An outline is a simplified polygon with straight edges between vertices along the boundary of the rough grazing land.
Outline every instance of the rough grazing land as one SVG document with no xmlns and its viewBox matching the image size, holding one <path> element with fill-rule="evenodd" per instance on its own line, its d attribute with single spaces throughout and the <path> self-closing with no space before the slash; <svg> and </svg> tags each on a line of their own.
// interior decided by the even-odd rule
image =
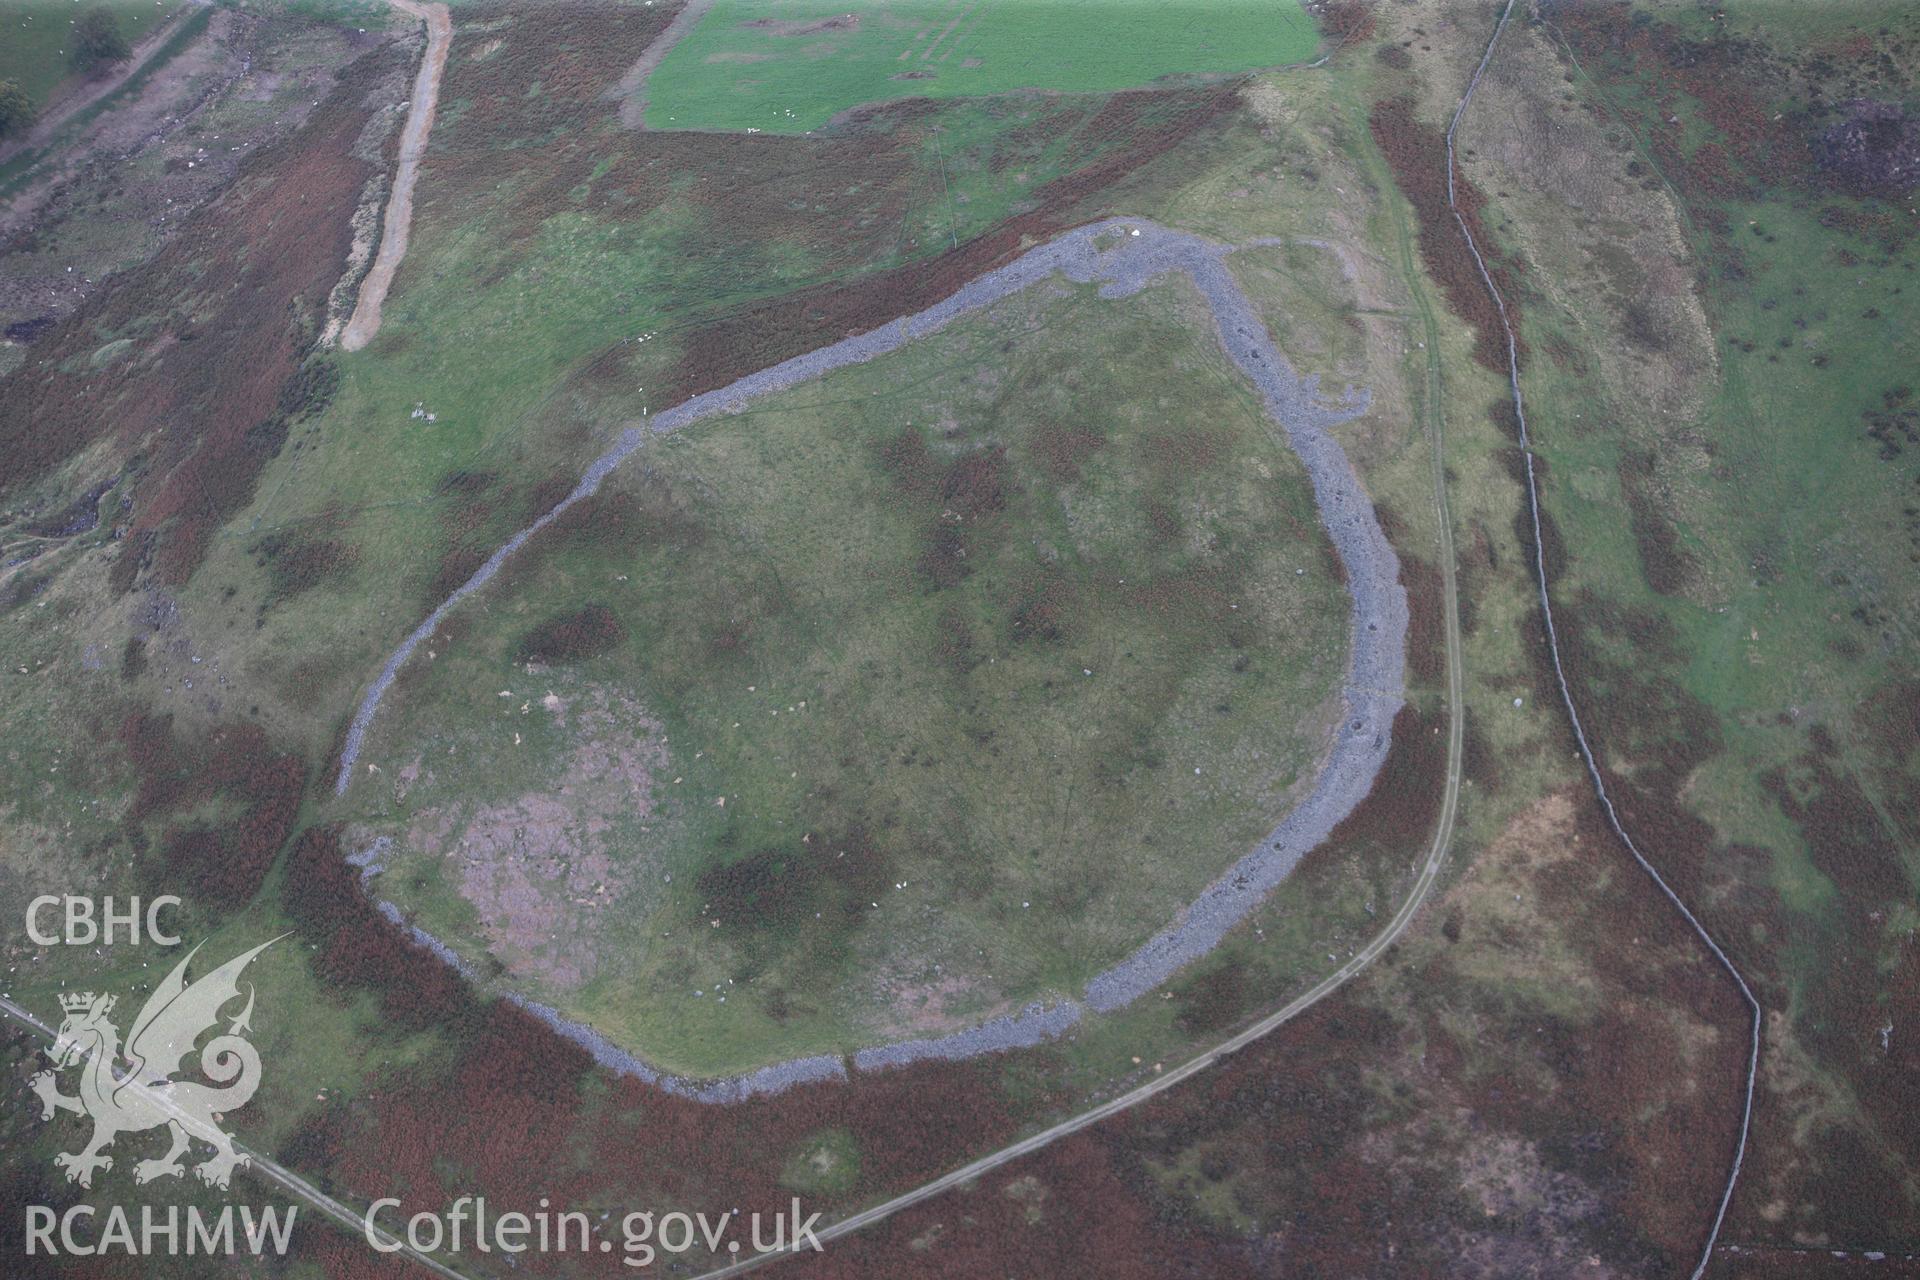
<svg viewBox="0 0 1920 1280">
<path fill-rule="evenodd" d="M 1915 252 L 1906 114 L 1919 31 L 1911 7 L 1764 6 L 1729 22 L 1618 5 L 1569 5 L 1501 53 L 1498 88 L 1516 107 L 1483 116 L 1464 167 L 1501 203 L 1485 219 L 1524 265 L 1535 358 L 1525 392 L 1538 411 L 1548 554 L 1568 679 L 1606 754 L 1602 769 L 1625 823 L 1741 967 L 1767 1012 L 1752 1143 L 1727 1223 L 1728 1240 L 1910 1246 L 1920 1225 L 1920 1184 L 1913 1178 L 1915 1073 L 1898 1051 L 1916 869 L 1897 806 L 1914 790 L 1905 746 L 1894 748 L 1877 721 L 1905 718 L 1894 694 L 1914 669 L 1912 384 Z M 1576 157 L 1640 216 L 1672 206 L 1689 270 L 1685 308 L 1705 321 L 1711 354 L 1644 285 L 1599 308 L 1574 283 L 1569 260 L 1642 262 L 1610 218 L 1521 194 L 1540 187 L 1542 149 Z"/>
<path fill-rule="evenodd" d="M 1222 262 L 1223 247 L 1139 220 L 1113 219 L 1078 229 L 980 278 L 928 310 L 762 371 L 654 416 L 594 463 L 571 494 L 503 546 L 424 621 L 389 659 L 359 707 L 341 752 L 335 791 L 345 793 L 368 726 L 401 667 L 467 596 L 484 587 L 526 541 L 597 490 L 603 479 L 645 440 L 841 367 L 866 361 L 936 332 L 960 316 L 1060 272 L 1075 282 L 1103 282 L 1102 295 L 1123 298 L 1169 270 L 1187 274 L 1206 298 L 1222 345 L 1255 386 L 1309 472 L 1321 517 L 1339 555 L 1353 602 L 1352 646 L 1342 725 L 1313 790 L 1268 837 L 1141 949 L 1088 984 L 1084 1001 L 1098 1012 L 1125 1006 L 1215 946 L 1366 796 L 1389 748 L 1391 724 L 1401 705 L 1408 610 L 1397 559 L 1359 482 L 1329 427 L 1364 407 L 1364 396 L 1332 409 L 1320 402 L 1316 379 L 1294 376 Z M 865 1050 L 856 1065 L 870 1069 L 931 1057 L 965 1057 L 1038 1041 L 1058 1032 L 1080 1015 L 1072 1002 L 1049 1010 L 1040 1008 L 941 1038 Z M 837 1068 L 815 1058 L 770 1067 L 744 1078 L 700 1084 L 666 1080 L 592 1031 L 568 1023 L 550 1008 L 534 1011 L 587 1047 L 604 1063 L 705 1099 L 724 1100 L 783 1087 Z"/>
</svg>

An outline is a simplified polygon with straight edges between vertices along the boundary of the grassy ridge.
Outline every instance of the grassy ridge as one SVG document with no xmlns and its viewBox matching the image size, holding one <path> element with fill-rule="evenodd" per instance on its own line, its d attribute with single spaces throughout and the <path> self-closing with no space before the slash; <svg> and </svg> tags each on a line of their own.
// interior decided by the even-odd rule
<svg viewBox="0 0 1920 1280">
<path fill-rule="evenodd" d="M 1531 261 L 1526 399 L 1540 459 L 1564 658 L 1626 824 L 1740 965 L 1767 1009 L 1758 1133 L 1742 1195 L 1790 1208 L 1763 1228 L 1909 1239 L 1916 1228 L 1911 1090 L 1883 1039 L 1915 971 L 1913 710 L 1920 601 L 1911 568 L 1920 555 L 1913 463 L 1920 422 L 1913 400 L 1916 247 L 1907 193 L 1884 183 L 1888 152 L 1840 145 L 1856 112 L 1912 98 L 1913 17 L 1892 8 L 1774 5 L 1744 10 L 1738 36 L 1705 13 L 1574 10 L 1531 32 L 1518 28 L 1492 92 L 1563 100 L 1549 150 L 1495 98 L 1477 118 L 1469 174 L 1501 195 L 1499 236 Z M 1579 189 L 1585 217 L 1519 193 L 1518 173 L 1550 193 Z M 1573 185 L 1539 182 L 1560 156 L 1592 157 Z M 1670 254 L 1685 269 L 1662 282 L 1639 272 Z M 1637 209 L 1637 224 L 1591 215 L 1614 201 Z M 1600 160 L 1619 176 L 1596 182 Z"/>
<path fill-rule="evenodd" d="M 1920 612 L 1910 570 L 1920 542 L 1912 515 L 1913 387 L 1920 296 L 1911 288 L 1920 252 L 1901 211 L 1850 195 L 1815 172 L 1802 144 L 1785 170 L 1761 173 L 1726 124 L 1736 109 L 1773 90 L 1767 113 L 1813 135 L 1797 48 L 1844 48 L 1859 15 L 1778 9 L 1772 49 L 1757 48 L 1721 97 L 1659 90 L 1644 67 L 1598 59 L 1574 33 L 1614 121 L 1633 130 L 1641 167 L 1683 203 L 1685 230 L 1705 270 L 1700 291 L 1715 335 L 1718 376 L 1690 423 L 1624 423 L 1621 435 L 1584 426 L 1570 406 L 1593 404 L 1578 365 L 1539 361 L 1531 372 L 1554 430 L 1547 455 L 1573 480 L 1554 501 L 1569 544 L 1585 548 L 1576 569 L 1586 589 L 1655 613 L 1672 632 L 1667 661 L 1685 692 L 1714 713 L 1725 754 L 1705 765 L 1694 795 L 1724 836 L 1770 849 L 1772 885 L 1788 909 L 1846 928 L 1833 909 L 1834 872 L 1768 795 L 1766 777 L 1805 748 L 1809 725 L 1827 722 L 1833 755 L 1860 790 L 1880 839 L 1892 838 L 1894 802 L 1860 704 L 1912 674 Z M 1804 976 L 1797 961 L 1784 974 L 1796 990 Z M 1612 656 L 1623 662 L 1633 646 L 1620 639 Z"/>
</svg>

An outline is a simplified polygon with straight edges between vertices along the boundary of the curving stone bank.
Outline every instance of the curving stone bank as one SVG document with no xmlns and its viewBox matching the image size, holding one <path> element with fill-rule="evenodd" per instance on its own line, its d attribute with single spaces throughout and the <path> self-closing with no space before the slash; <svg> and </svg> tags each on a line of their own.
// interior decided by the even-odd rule
<svg viewBox="0 0 1920 1280">
<path fill-rule="evenodd" d="M 1138 950 L 1088 982 L 1081 999 L 1038 1005 L 944 1037 L 872 1046 L 853 1055 L 853 1069 L 869 1072 L 929 1058 L 956 1059 L 1032 1045 L 1059 1036 L 1091 1010 L 1109 1011 L 1131 1003 L 1219 944 L 1368 793 L 1387 755 L 1392 723 L 1403 703 L 1408 608 L 1397 561 L 1357 475 L 1329 428 L 1366 410 L 1367 394 L 1348 389 L 1336 405 L 1323 401 L 1316 378 L 1298 376 L 1279 353 L 1257 312 L 1225 266 L 1230 247 L 1139 219 L 1115 218 L 1075 229 L 982 276 L 928 309 L 749 375 L 725 387 L 692 398 L 625 431 L 565 499 L 503 546 L 404 640 L 385 664 L 357 710 L 343 745 L 335 792 L 345 793 L 367 729 L 401 666 L 463 598 L 486 584 L 513 553 L 567 508 L 594 493 L 603 479 L 650 436 L 666 433 L 930 336 L 957 319 L 1058 273 L 1078 283 L 1101 283 L 1101 297 L 1126 298 L 1168 271 L 1187 275 L 1207 301 L 1221 346 L 1253 384 L 1310 476 L 1320 517 L 1344 566 L 1352 603 L 1350 660 L 1343 694 L 1346 711 L 1311 793 L 1266 837 Z M 698 1082 L 662 1075 L 589 1028 L 525 998 L 508 997 L 590 1051 L 601 1064 L 698 1101 L 725 1102 L 848 1074 L 844 1060 L 829 1055 L 789 1060 L 737 1077 Z"/>
</svg>

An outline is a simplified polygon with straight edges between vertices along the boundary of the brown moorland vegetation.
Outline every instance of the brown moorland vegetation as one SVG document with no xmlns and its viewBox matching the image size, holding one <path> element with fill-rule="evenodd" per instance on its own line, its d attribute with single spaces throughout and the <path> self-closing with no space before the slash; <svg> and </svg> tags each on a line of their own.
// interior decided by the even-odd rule
<svg viewBox="0 0 1920 1280">
<path fill-rule="evenodd" d="M 274 751 L 260 727 L 247 723 L 219 726 L 202 738 L 182 739 L 174 730 L 171 716 L 140 713 L 129 716 L 120 727 L 119 740 L 138 779 L 138 791 L 125 819 L 136 848 L 145 838 L 145 823 L 219 802 L 240 807 L 239 816 L 224 822 L 181 821 L 167 826 L 160 843 L 173 887 L 220 907 L 241 906 L 257 892 L 292 830 L 306 786 L 307 769 L 298 756 Z"/>
<path fill-rule="evenodd" d="M 146 564 L 166 584 L 182 583 L 200 561 L 211 533 L 249 502 L 258 473 L 283 445 L 291 419 L 308 408 L 317 387 L 298 376 L 331 292 L 344 269 L 351 241 L 350 215 L 373 168 L 353 151 L 376 106 L 367 101 L 369 87 L 396 68 L 399 51 L 383 47 L 356 60 L 297 133 L 248 157 L 237 180 L 156 255 L 113 289 L 99 292 L 33 346 L 24 365 L 0 382 L 0 493 L 35 480 L 94 440 L 112 437 L 127 455 L 141 453 L 143 468 L 117 586 L 124 590 Z M 136 336 L 137 349 L 97 369 L 91 359 L 104 334 Z"/>
<path fill-rule="evenodd" d="M 1324 840 L 1303 858 L 1303 869 L 1319 862 L 1337 866 L 1365 853 L 1369 846 L 1405 852 L 1410 863 L 1431 830 L 1441 802 L 1446 765 L 1446 747 L 1443 718 L 1409 703 L 1401 708 L 1392 724 L 1390 751 L 1369 794 Z"/>
<path fill-rule="evenodd" d="M 1583 593 L 1557 606 L 1568 673 L 1627 827 L 1749 976 L 1769 1013 L 1753 1143 L 1729 1228 L 1734 1238 L 1768 1245 L 1766 1262 L 1743 1261 L 1752 1274 L 1791 1273 L 1794 1255 L 1770 1247 L 1797 1238 L 1900 1248 L 1920 1231 L 1920 1205 L 1911 1193 L 1917 1077 L 1891 1046 L 1909 956 L 1892 914 L 1913 899 L 1914 877 L 1900 847 L 1910 828 L 1912 713 L 1893 688 L 1851 720 L 1794 706 L 1768 716 L 1767 734 L 1782 744 L 1750 766 L 1811 865 L 1791 907 L 1776 887 L 1789 883 L 1772 851 L 1726 840 L 1700 813 L 1700 769 L 1728 749 L 1718 726 L 1739 724 L 1684 692 L 1679 674 L 1698 659 L 1659 617 Z M 1850 272 L 1875 250 L 1892 256 L 1912 233 L 1912 219 L 1896 196 L 1909 149 L 1904 114 L 1879 103 L 1912 47 L 1912 25 L 1891 21 L 1837 42 L 1695 34 L 1622 4 L 1555 5 L 1550 17 L 1682 202 L 1687 220 L 1709 240 L 1702 258 L 1719 278 L 1701 277 L 1703 300 L 1759 277 L 1773 233 L 1744 206 L 1762 199 L 1816 211 L 1823 228 L 1860 237 L 1827 250 Z M 1667 595 L 1689 588 L 1699 569 L 1663 516 L 1651 457 L 1625 452 L 1618 472 L 1646 583 Z M 1890 463 L 1908 442 L 1902 387 L 1887 387 L 1881 404 L 1862 413 L 1868 439 Z M 1753 553 L 1756 577 L 1772 584 L 1786 572 L 1765 549 Z M 1853 636 L 1834 634 L 1833 653 L 1858 656 Z M 1555 542 L 1547 558 L 1557 577 L 1567 551 Z M 1752 353 L 1753 341 L 1729 334 L 1735 349 Z M 1857 606 L 1855 619 L 1872 621 L 1873 608 Z"/>
<path fill-rule="evenodd" d="M 1407 550 L 1410 534 L 1403 520 L 1390 508 L 1376 503 L 1375 513 L 1400 562 L 1400 582 L 1408 597 L 1407 663 L 1412 681 L 1418 685 L 1437 686 L 1444 678 L 1446 649 L 1444 582 L 1439 567 Z"/>
<path fill-rule="evenodd" d="M 1749 195 L 1761 184 L 1806 181 L 1814 172 L 1812 151 L 1798 124 L 1771 107 L 1771 92 L 1779 87 L 1778 69 L 1765 68 L 1763 48 L 1753 42 L 1729 38 L 1702 40 L 1688 37 L 1670 23 L 1636 21 L 1628 3 L 1598 2 L 1560 6 L 1554 15 L 1555 23 L 1583 57 L 1602 55 L 1618 60 L 1627 74 L 1639 77 L 1660 110 L 1650 121 L 1650 142 L 1661 169 L 1690 200 L 1712 200 Z M 1684 96 L 1718 136 L 1689 150 L 1674 107 Z"/>
<path fill-rule="evenodd" d="M 514 661 L 521 663 L 535 662 L 549 665 L 581 661 L 609 652 L 625 640 L 627 632 L 616 614 L 603 603 L 588 603 L 577 609 L 549 619 L 534 628 L 520 641 Z"/>
<path fill-rule="evenodd" d="M 1038 188 L 1030 198 L 1036 207 L 933 259 L 874 272 L 848 283 L 817 286 L 748 308 L 704 327 L 690 337 L 679 365 L 668 376 L 674 400 L 726 385 L 744 375 L 922 309 L 955 292 L 968 281 L 1018 256 L 1028 245 L 1100 214 L 1097 196 L 1134 171 L 1223 116 L 1237 100 L 1236 88 L 1115 95 L 1083 126 L 1092 138 L 1125 138 L 1099 158 Z"/>
<path fill-rule="evenodd" d="M 346 862 L 337 827 L 314 827 L 301 834 L 289 859 L 282 891 L 285 908 L 306 941 L 316 948 L 313 964 L 322 980 L 349 989 L 369 989 L 379 997 L 385 1017 L 400 1027 L 423 1028 L 460 1015 L 470 1002 L 468 990 L 456 972 L 378 911 L 362 888 L 358 872 Z"/>
<path fill-rule="evenodd" d="M 1623 451 L 1617 470 L 1643 575 L 1650 588 L 1663 595 L 1680 595 L 1695 575 L 1693 558 L 1680 543 L 1678 531 L 1667 511 L 1667 505 L 1656 492 L 1657 456 L 1650 450 Z"/>
<path fill-rule="evenodd" d="M 1502 922 L 1474 912 L 1442 934 L 1431 919 L 1388 955 L 1383 975 L 1348 988 L 1190 1084 L 800 1261 L 796 1273 L 810 1277 L 1033 1274 L 1374 1276 L 1571 1275 L 1596 1264 L 1619 1274 L 1665 1274 L 1684 1267 L 1722 1180 L 1735 1120 L 1720 1093 L 1692 1081 L 1732 1079 L 1742 1046 L 1737 1036 L 1678 1034 L 1669 1010 L 1681 1009 L 1693 1028 L 1738 1023 L 1732 999 L 1644 878 L 1615 875 L 1597 812 L 1575 800 L 1568 826 L 1521 839 L 1516 870 L 1542 898 L 1543 939 L 1513 939 Z M 1564 947 L 1599 987 L 1594 1016 L 1582 1021 L 1482 975 L 1508 951 L 1519 964 Z"/>
<path fill-rule="evenodd" d="M 929 253 L 910 232 L 910 217 L 928 198 L 929 135 L 940 104 L 908 99 L 863 109 L 808 137 L 621 129 L 603 94 L 668 17 L 663 8 L 562 2 L 461 9 L 461 22 L 484 28 L 469 56 L 452 57 L 442 95 L 462 108 L 441 123 L 423 169 L 419 217 L 427 227 L 465 222 L 479 203 L 495 211 L 472 270 L 481 287 L 497 284 L 540 252 L 536 240 L 554 214 L 585 214 L 605 222 L 640 222 L 672 201 L 696 214 L 693 226 L 675 234 L 664 286 L 677 299 L 679 361 L 646 379 L 650 401 L 667 404 L 929 304 L 1021 251 L 1024 236 L 1043 236 L 1108 210 L 1083 206 L 1225 112 L 1236 98 L 1234 87 L 1156 89 L 1108 96 L 1010 99 L 980 108 L 1007 117 L 975 160 L 990 172 L 1038 170 L 1061 175 L 1020 191 L 1012 216 L 971 240 L 966 231 L 939 257 L 870 273 L 878 264 Z M 513 525 L 511 511 L 551 507 L 540 488 L 515 481 L 486 494 L 450 494 L 441 513 L 444 542 L 422 596 L 435 604 L 473 573 Z M 585 358 L 561 390 L 594 399 L 632 384 L 624 341 Z M 804 259 L 806 276 L 825 282 L 758 303 L 759 284 L 792 271 L 783 254 Z M 727 231 L 711 235 L 700 214 Z M 927 567 L 944 564 L 937 545 Z"/>
<path fill-rule="evenodd" d="M 1417 118 L 1412 99 L 1390 98 L 1375 103 L 1368 119 L 1372 135 L 1392 170 L 1395 182 L 1415 211 L 1422 262 L 1439 286 L 1450 310 L 1475 331 L 1474 360 L 1504 376 L 1507 370 L 1505 339 L 1498 311 L 1484 285 L 1448 202 L 1445 133 Z M 1484 193 L 1455 168 L 1459 213 L 1488 258 L 1488 267 L 1507 304 L 1508 316 L 1517 333 L 1521 326 L 1521 294 L 1512 264 L 1500 254 L 1480 215 L 1486 204 Z M 1518 349 L 1523 368 L 1528 351 L 1522 338 Z"/>
</svg>

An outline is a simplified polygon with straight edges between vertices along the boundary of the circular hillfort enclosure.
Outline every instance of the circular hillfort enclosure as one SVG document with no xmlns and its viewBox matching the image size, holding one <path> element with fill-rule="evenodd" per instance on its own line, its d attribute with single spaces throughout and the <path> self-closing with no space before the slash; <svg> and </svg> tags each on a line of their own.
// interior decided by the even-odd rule
<svg viewBox="0 0 1920 1280">
<path fill-rule="evenodd" d="M 1116 217 L 1075 229 L 972 281 L 933 307 L 749 375 L 723 388 L 700 394 L 623 432 L 613 447 L 593 462 L 571 494 L 502 546 L 414 630 L 390 656 L 356 710 L 343 745 L 335 793 L 346 792 L 368 728 L 402 665 L 462 600 L 485 585 L 523 544 L 575 503 L 595 493 L 604 478 L 647 440 L 934 335 L 950 322 L 1058 273 L 1077 283 L 1100 283 L 1103 298 L 1130 297 L 1155 278 L 1173 271 L 1188 276 L 1207 302 L 1221 346 L 1251 383 L 1309 474 L 1320 519 L 1345 570 L 1351 601 L 1350 656 L 1342 693 L 1344 712 L 1311 791 L 1271 832 L 1133 953 L 1089 981 L 1080 997 L 1028 1008 L 949 1035 L 870 1046 L 851 1055 L 852 1070 L 872 1071 L 930 1058 L 956 1059 L 1036 1044 L 1060 1035 L 1086 1015 L 1125 1007 L 1219 944 L 1370 791 L 1389 750 L 1392 723 L 1403 704 L 1408 606 L 1396 558 L 1352 464 L 1329 429 L 1365 411 L 1369 396 L 1349 388 L 1335 404 L 1323 400 L 1315 376 L 1300 377 L 1281 356 L 1253 305 L 1225 266 L 1231 247 L 1140 219 Z M 833 1054 L 791 1059 L 736 1077 L 694 1081 L 660 1073 L 594 1030 L 526 997 L 507 996 L 586 1049 L 604 1066 L 701 1102 L 730 1102 L 808 1081 L 848 1076 L 849 1060 Z M 461 961 L 445 944 L 415 928 L 415 938 L 457 967 Z M 377 848 L 359 855 L 365 877 L 379 871 Z"/>
</svg>

